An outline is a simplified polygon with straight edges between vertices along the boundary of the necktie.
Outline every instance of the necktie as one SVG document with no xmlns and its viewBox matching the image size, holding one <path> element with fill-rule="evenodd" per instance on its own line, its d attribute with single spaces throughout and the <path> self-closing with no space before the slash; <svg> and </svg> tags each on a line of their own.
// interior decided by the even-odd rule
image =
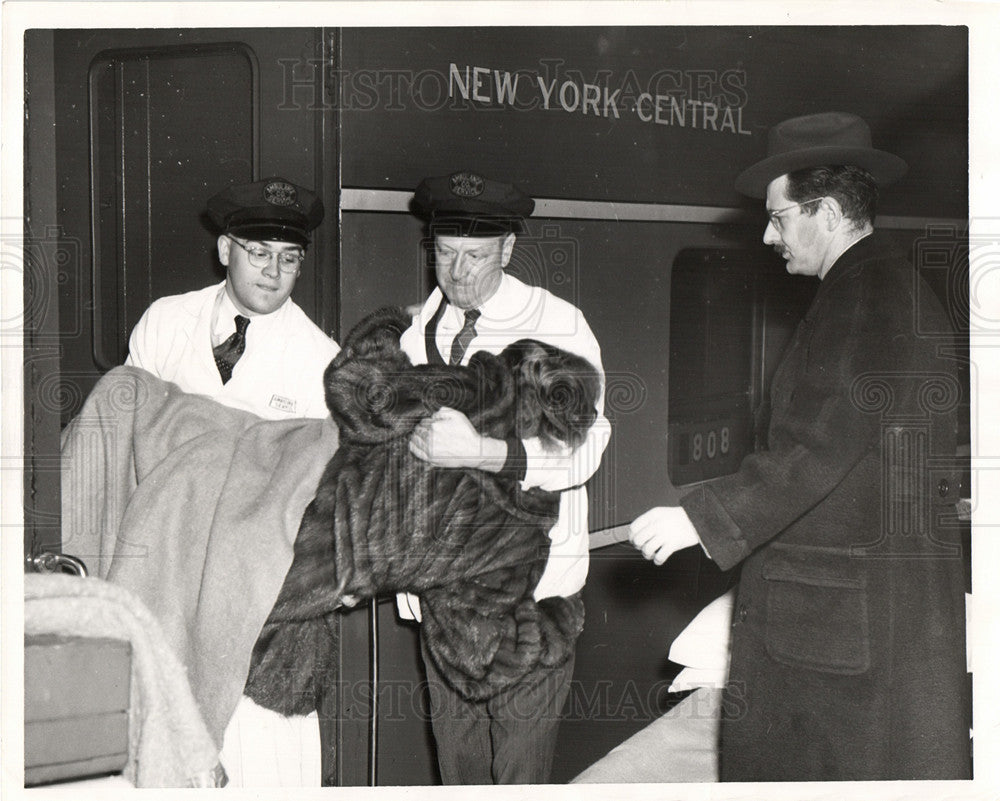
<svg viewBox="0 0 1000 801">
<path fill-rule="evenodd" d="M 449 365 L 458 365 L 461 361 L 464 354 L 472 340 L 476 335 L 475 323 L 482 313 L 477 309 L 470 309 L 465 312 L 465 322 L 463 327 L 453 341 L 449 361 Z"/>
<path fill-rule="evenodd" d="M 251 319 L 237 314 L 234 319 L 237 330 L 225 341 L 213 349 L 214 356 L 223 384 L 227 383 L 230 379 L 235 365 L 244 352 L 246 343 L 245 334 Z"/>
</svg>

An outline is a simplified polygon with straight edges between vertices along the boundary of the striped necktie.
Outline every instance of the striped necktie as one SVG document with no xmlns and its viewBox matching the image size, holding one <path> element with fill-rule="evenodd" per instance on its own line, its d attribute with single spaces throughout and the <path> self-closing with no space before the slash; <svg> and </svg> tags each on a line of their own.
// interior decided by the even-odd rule
<svg viewBox="0 0 1000 801">
<path fill-rule="evenodd" d="M 245 334 L 251 319 L 237 314 L 234 319 L 236 330 L 229 338 L 213 349 L 214 358 L 224 385 L 230 380 L 235 365 L 244 352 L 246 343 Z"/>
<path fill-rule="evenodd" d="M 465 322 L 462 328 L 453 341 L 449 361 L 449 365 L 459 365 L 470 343 L 476 335 L 475 323 L 482 313 L 477 309 L 470 309 L 465 312 Z"/>
</svg>

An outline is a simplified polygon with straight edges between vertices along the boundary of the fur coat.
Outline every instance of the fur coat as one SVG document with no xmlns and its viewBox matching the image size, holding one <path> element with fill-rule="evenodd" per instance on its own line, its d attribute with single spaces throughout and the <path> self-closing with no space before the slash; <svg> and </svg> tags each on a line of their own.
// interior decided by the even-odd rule
<svg viewBox="0 0 1000 801">
<path fill-rule="evenodd" d="M 596 370 L 581 358 L 533 340 L 518 340 L 498 355 L 476 352 L 466 367 L 411 365 L 398 342 L 410 320 L 398 309 L 376 311 L 353 330 L 325 374 L 327 404 L 340 430 L 340 442 L 301 521 L 291 568 L 255 647 L 245 692 L 262 705 L 285 714 L 303 714 L 317 707 L 337 673 L 335 640 L 330 615 L 340 608 L 377 595 L 404 591 L 420 594 L 424 640 L 435 662 L 457 691 L 472 699 L 488 698 L 521 680 L 537 666 L 556 666 L 569 657 L 584 620 L 580 597 L 534 600 L 533 592 L 547 560 L 550 530 L 558 515 L 558 494 L 535 489 L 523 491 L 515 478 L 471 469 L 436 469 L 409 453 L 408 438 L 415 424 L 444 405 L 463 411 L 481 434 L 498 438 L 537 436 L 546 441 L 580 444 L 593 421 L 600 384 Z"/>
</svg>

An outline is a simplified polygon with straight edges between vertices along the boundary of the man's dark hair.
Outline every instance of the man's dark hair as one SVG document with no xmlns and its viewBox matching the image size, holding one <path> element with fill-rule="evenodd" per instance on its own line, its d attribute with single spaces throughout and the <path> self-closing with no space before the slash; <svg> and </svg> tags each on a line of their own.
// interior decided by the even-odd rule
<svg viewBox="0 0 1000 801">
<path fill-rule="evenodd" d="M 879 194 L 877 183 L 868 171 L 852 165 L 835 165 L 803 169 L 789 173 L 786 194 L 790 200 L 800 203 L 817 197 L 826 196 L 834 198 L 838 201 L 846 218 L 854 223 L 855 228 L 860 228 L 866 223 L 874 223 Z M 802 208 L 803 213 L 814 215 L 819 204 L 808 204 Z"/>
</svg>

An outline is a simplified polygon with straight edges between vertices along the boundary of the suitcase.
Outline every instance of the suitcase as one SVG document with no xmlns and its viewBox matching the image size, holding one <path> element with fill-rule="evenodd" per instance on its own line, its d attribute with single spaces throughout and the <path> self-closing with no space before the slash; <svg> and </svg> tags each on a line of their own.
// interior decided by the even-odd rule
<svg viewBox="0 0 1000 801">
<path fill-rule="evenodd" d="M 114 639 L 40 635 L 25 637 L 24 662 L 25 669 L 24 762 L 26 786 L 118 772 L 124 768 L 128 755 L 128 721 L 131 661 L 131 647 L 128 642 Z"/>
</svg>

